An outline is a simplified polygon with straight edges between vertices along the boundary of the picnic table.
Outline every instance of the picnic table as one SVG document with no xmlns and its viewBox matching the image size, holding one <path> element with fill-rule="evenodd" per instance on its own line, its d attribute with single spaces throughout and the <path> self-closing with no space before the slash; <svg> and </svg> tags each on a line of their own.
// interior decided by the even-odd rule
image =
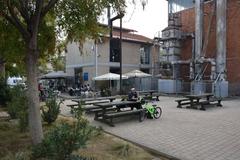
<svg viewBox="0 0 240 160">
<path fill-rule="evenodd" d="M 202 94 L 198 94 L 194 95 L 196 94 L 187 95 L 183 96 L 186 98 L 183 99 L 175 100 L 178 104 L 177 108 L 182 108 L 183 105 L 191 105 L 186 108 L 195 108 L 200 105 L 200 110 L 205 110 L 205 106 L 211 104 L 217 105 L 218 106 L 222 106 L 221 101 L 223 99 L 214 97 L 214 95 L 210 93 L 204 93 Z M 212 103 L 213 102 L 215 103 Z"/>
<path fill-rule="evenodd" d="M 138 91 L 139 94 L 147 95 L 151 95 L 152 97 L 153 93 L 159 92 L 156 90 L 147 90 L 145 91 Z"/>
<path fill-rule="evenodd" d="M 111 102 L 117 98 L 115 96 L 111 96 L 109 97 L 100 97 L 86 98 L 77 99 L 73 99 L 71 100 L 78 103 L 83 102 L 85 104 L 87 102 L 95 101 L 108 100 Z"/>
<path fill-rule="evenodd" d="M 93 105 L 98 103 L 102 103 L 111 102 L 117 98 L 113 96 L 109 97 L 101 97 L 89 98 L 73 99 L 72 100 L 72 101 L 77 103 L 73 104 L 66 105 L 71 108 L 71 113 L 74 113 L 75 108 L 78 107 L 80 102 L 81 102 L 82 105 Z M 99 108 L 95 106 L 84 106 L 83 109 L 87 112 L 89 112 L 94 109 Z"/>
<path fill-rule="evenodd" d="M 143 99 L 144 98 L 146 100 L 154 100 L 159 101 L 159 98 L 160 94 L 156 93 L 159 91 L 155 90 L 149 90 L 145 91 L 138 91 L 139 94 L 144 95 Z"/>
<path fill-rule="evenodd" d="M 99 107 L 100 108 L 95 111 L 95 120 L 99 120 L 110 125 L 110 126 L 114 126 L 113 122 L 113 118 L 115 118 L 130 115 L 138 115 L 139 119 L 139 121 L 142 121 L 142 117 L 144 110 L 141 106 L 141 102 L 137 101 L 116 101 L 118 102 L 100 103 L 94 104 L 94 105 Z M 132 109 L 124 110 L 120 110 L 123 108 L 130 108 Z M 135 108 L 137 109 L 133 109 L 133 105 Z"/>
</svg>

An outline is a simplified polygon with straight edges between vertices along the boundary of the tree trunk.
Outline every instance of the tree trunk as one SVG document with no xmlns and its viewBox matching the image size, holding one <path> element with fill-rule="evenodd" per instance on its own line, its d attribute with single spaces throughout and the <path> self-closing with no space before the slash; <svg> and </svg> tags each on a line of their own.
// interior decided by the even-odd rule
<svg viewBox="0 0 240 160">
<path fill-rule="evenodd" d="M 2 62 L 0 58 L 0 78 L 5 78 L 5 62 L 3 60 Z"/>
<path fill-rule="evenodd" d="M 29 42 L 27 47 L 28 47 L 26 60 L 27 74 L 27 88 L 28 88 L 27 92 L 27 96 L 29 112 L 29 124 L 30 132 L 33 144 L 35 145 L 42 142 L 43 136 L 42 124 L 41 119 L 40 107 L 38 91 L 37 72 L 37 66 L 38 52 L 35 46 L 37 40 L 34 40 Z"/>
</svg>

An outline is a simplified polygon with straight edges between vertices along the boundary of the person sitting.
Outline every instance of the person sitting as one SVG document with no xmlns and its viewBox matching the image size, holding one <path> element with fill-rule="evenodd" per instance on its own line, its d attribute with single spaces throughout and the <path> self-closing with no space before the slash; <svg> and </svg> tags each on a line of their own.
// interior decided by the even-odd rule
<svg viewBox="0 0 240 160">
<path fill-rule="evenodd" d="M 135 88 L 131 88 L 131 89 L 128 95 L 128 101 L 137 101 L 138 100 L 138 96 L 136 91 Z"/>
<path fill-rule="evenodd" d="M 139 100 L 138 95 L 135 89 L 136 88 L 132 88 L 129 93 L 128 95 L 128 99 L 126 100 L 131 101 L 135 101 Z M 133 110 L 133 108 L 140 109 L 141 108 L 141 104 L 132 104 L 128 106 L 132 108 L 130 109 Z"/>
</svg>

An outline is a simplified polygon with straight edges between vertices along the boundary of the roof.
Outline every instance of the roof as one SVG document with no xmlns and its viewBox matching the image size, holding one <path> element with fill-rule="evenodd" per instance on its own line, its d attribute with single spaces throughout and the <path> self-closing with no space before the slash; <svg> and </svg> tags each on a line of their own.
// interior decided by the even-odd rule
<svg viewBox="0 0 240 160">
<path fill-rule="evenodd" d="M 122 30 L 124 32 L 137 32 L 137 31 L 132 29 L 126 28 L 123 27 Z M 113 26 L 113 30 L 119 30 L 120 32 L 120 27 L 116 26 Z M 108 27 L 108 25 L 104 24 L 100 24 L 100 26 L 104 27 Z"/>
<path fill-rule="evenodd" d="M 136 34 L 137 31 L 133 29 L 126 28 L 122 28 L 122 39 L 126 41 L 129 41 L 141 43 L 146 43 L 151 44 L 153 43 L 153 39 L 147 37 L 142 35 Z M 120 27 L 114 26 L 113 27 L 113 38 L 120 38 Z M 104 24 L 99 24 L 104 27 L 108 27 L 108 25 Z M 109 37 L 109 33 L 108 35 L 104 35 L 107 37 Z"/>
<path fill-rule="evenodd" d="M 153 43 L 153 39 L 151 39 L 142 35 L 136 34 L 132 32 L 122 32 L 122 39 L 125 40 L 137 42 L 148 43 Z M 113 38 L 120 38 L 120 32 L 118 31 L 113 31 Z"/>
</svg>

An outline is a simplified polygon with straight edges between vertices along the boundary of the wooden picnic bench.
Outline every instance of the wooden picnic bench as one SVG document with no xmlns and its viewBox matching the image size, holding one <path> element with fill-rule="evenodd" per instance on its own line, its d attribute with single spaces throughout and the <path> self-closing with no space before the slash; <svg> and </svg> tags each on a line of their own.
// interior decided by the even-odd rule
<svg viewBox="0 0 240 160">
<path fill-rule="evenodd" d="M 202 110 L 206 110 L 205 106 L 210 105 L 215 105 L 219 107 L 222 107 L 221 100 L 222 102 L 222 98 L 213 97 L 208 100 L 200 101 L 199 103 L 201 106 L 200 110 L 201 109 Z"/>
<path fill-rule="evenodd" d="M 122 116 L 140 114 L 141 111 L 142 113 L 142 108 L 139 108 L 139 104 L 141 104 L 140 102 L 132 101 L 117 101 L 119 102 L 114 102 L 106 103 L 94 104 L 99 107 L 100 107 L 100 109 L 95 111 L 95 120 L 99 120 L 104 122 L 110 125 L 110 126 L 114 126 L 113 123 L 113 118 L 122 117 Z M 122 108 L 129 109 L 127 108 L 132 108 L 134 105 L 136 109 L 134 110 L 131 109 L 127 110 L 121 110 Z"/>
<path fill-rule="evenodd" d="M 160 94 L 156 92 L 158 91 L 155 90 L 151 90 L 147 91 L 139 91 L 139 94 L 144 95 L 143 99 L 146 100 L 159 101 L 159 98 Z"/>
<path fill-rule="evenodd" d="M 111 102 L 117 98 L 114 96 L 110 96 L 112 97 L 100 97 L 88 98 L 76 99 L 72 99 L 72 101 L 79 103 L 81 102 L 84 103 L 91 101 L 89 102 L 94 101 L 102 101 L 100 100 L 104 101 L 105 100 L 106 101 L 107 100 Z"/>
<path fill-rule="evenodd" d="M 149 101 L 147 100 L 152 101 L 160 101 L 159 98 L 159 96 L 152 96 L 146 95 L 148 96 L 144 95 L 146 96 L 142 97 L 143 99 Z"/>
<path fill-rule="evenodd" d="M 207 105 L 213 105 L 222 106 L 221 101 L 223 100 L 220 98 L 215 98 L 213 94 L 203 93 L 205 94 L 195 95 L 185 95 L 186 98 L 181 99 L 177 100 L 174 100 L 178 103 L 177 108 L 182 108 L 182 106 L 186 105 L 191 105 L 186 107 L 188 108 L 192 108 L 197 109 L 197 106 L 201 106 L 200 109 L 201 110 L 206 110 L 205 107 Z"/>
<path fill-rule="evenodd" d="M 78 104 L 69 104 L 67 105 L 66 106 L 71 108 L 70 113 L 73 114 L 74 112 L 76 106 L 77 108 Z"/>
<path fill-rule="evenodd" d="M 100 101 L 90 101 L 86 102 L 86 100 L 83 104 L 82 102 L 83 108 L 83 110 L 86 112 L 91 112 L 91 110 L 98 108 L 100 107 L 95 106 L 93 105 L 99 103 L 105 103 L 110 101 L 108 100 L 102 100 Z M 74 113 L 75 107 L 78 107 L 79 106 L 78 102 L 77 104 L 70 104 L 66 106 L 71 108 L 71 111 L 69 112 Z M 92 105 L 94 106 L 85 106 L 87 105 Z"/>
<path fill-rule="evenodd" d="M 184 99 L 179 99 L 174 101 L 178 103 L 177 108 L 182 108 L 182 106 L 189 105 L 191 104 L 191 100 L 188 98 L 182 98 Z M 197 101 L 193 101 L 194 103 Z"/>
<path fill-rule="evenodd" d="M 105 120 L 110 126 L 114 127 L 113 119 L 119 117 L 127 116 L 132 115 L 138 115 L 139 121 L 140 122 L 144 121 L 143 120 L 144 112 L 146 112 L 145 109 L 138 109 L 136 110 L 130 110 L 118 112 L 107 113 L 104 115 L 103 115 Z"/>
</svg>

